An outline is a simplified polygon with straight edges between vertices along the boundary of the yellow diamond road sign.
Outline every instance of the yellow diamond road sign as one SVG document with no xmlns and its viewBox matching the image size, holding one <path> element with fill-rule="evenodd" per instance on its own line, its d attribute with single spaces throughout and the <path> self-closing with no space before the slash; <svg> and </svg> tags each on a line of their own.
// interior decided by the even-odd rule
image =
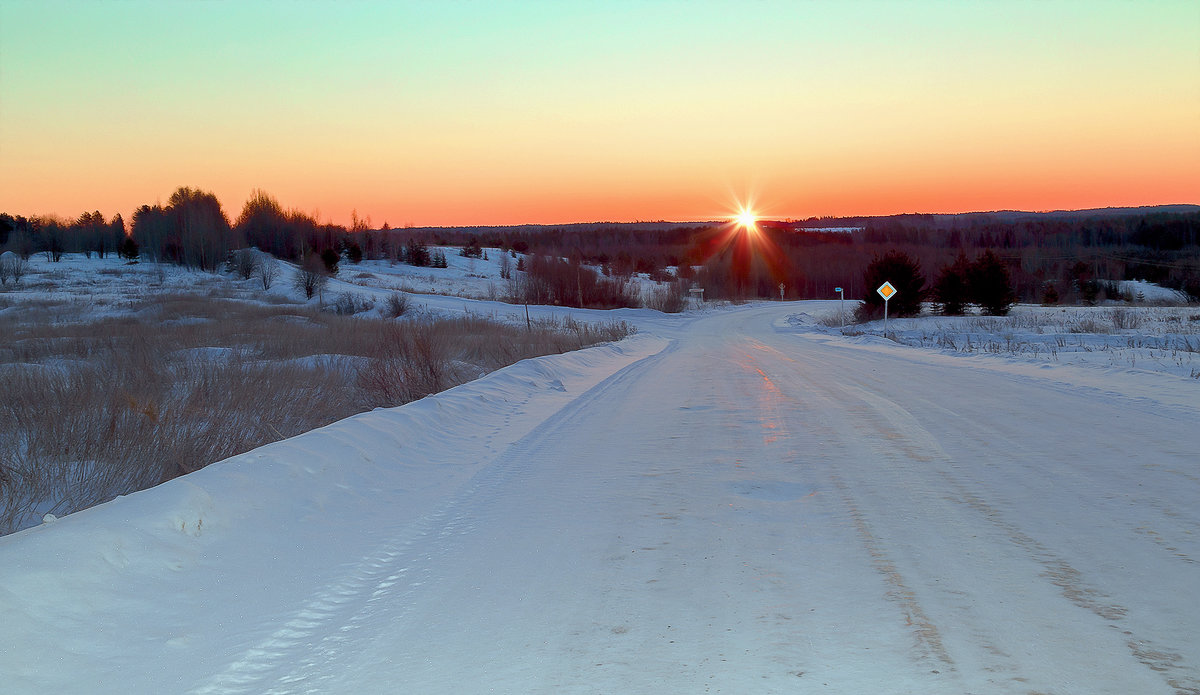
<svg viewBox="0 0 1200 695">
<path fill-rule="evenodd" d="M 890 283 L 885 281 L 886 282 L 877 289 L 878 294 L 886 300 L 888 300 L 898 292 Z"/>
</svg>

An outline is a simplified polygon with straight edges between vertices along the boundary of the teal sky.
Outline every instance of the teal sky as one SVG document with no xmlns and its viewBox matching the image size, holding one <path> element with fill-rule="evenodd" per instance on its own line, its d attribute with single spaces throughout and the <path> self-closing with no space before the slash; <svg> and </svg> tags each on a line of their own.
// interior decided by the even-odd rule
<svg viewBox="0 0 1200 695">
<path fill-rule="evenodd" d="M 286 204 L 345 222 L 351 209 L 393 223 L 450 224 L 607 219 L 709 219 L 749 196 L 778 216 L 1200 202 L 1200 3 L 1196 2 L 574 2 L 0 2 L 0 210 L 73 216 L 86 208 L 126 214 L 136 205 L 165 198 L 180 184 L 215 191 L 233 216 L 254 187 L 266 189 Z"/>
</svg>

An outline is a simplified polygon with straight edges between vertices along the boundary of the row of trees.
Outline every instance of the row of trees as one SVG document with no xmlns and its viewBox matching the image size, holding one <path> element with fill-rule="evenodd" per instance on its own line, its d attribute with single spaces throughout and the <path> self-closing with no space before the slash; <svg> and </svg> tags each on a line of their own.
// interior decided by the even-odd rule
<svg viewBox="0 0 1200 695">
<path fill-rule="evenodd" d="M 26 259 L 34 253 L 45 253 L 54 261 L 66 253 L 96 254 L 101 257 L 114 252 L 132 253 L 155 261 L 173 263 L 215 271 L 225 263 L 231 251 L 248 247 L 256 247 L 279 258 L 301 261 L 309 254 L 332 250 L 362 257 L 361 250 L 349 237 L 351 231 L 341 226 L 318 223 L 314 217 L 295 210 L 285 211 L 273 197 L 257 190 L 247 202 L 237 219 L 231 223 L 214 193 L 182 186 L 172 194 L 166 204 L 142 205 L 134 213 L 128 229 L 119 213 L 107 222 L 100 212 L 83 213 L 78 219 L 67 221 L 51 217 L 28 217 L 0 214 L 0 249 L 9 249 Z"/>
<path fill-rule="evenodd" d="M 873 259 L 864 272 L 863 281 L 865 286 L 871 288 L 857 312 L 859 320 L 870 320 L 883 316 L 885 300 L 874 290 L 888 281 L 897 291 L 888 302 L 888 311 L 895 316 L 914 316 L 921 312 L 923 301 L 932 300 L 943 315 L 963 315 L 969 305 L 974 305 L 985 315 L 1006 315 L 1017 300 L 1006 265 L 994 251 L 987 250 L 971 261 L 962 253 L 952 262 L 941 266 L 931 288 L 926 286 L 926 279 L 918 262 L 903 252 L 892 251 Z"/>
<path fill-rule="evenodd" d="M 904 215 L 882 218 L 808 220 L 803 223 L 763 223 L 753 236 L 727 225 L 659 223 L 408 229 L 375 228 L 355 214 L 350 228 L 320 222 L 312 215 L 284 208 L 269 194 L 256 190 L 231 223 L 214 194 L 184 186 L 165 203 L 139 207 L 128 229 L 119 215 L 108 221 L 98 212 L 87 213 L 72 221 L 0 215 L 0 250 L 10 248 L 25 257 L 38 250 L 59 258 L 63 252 L 110 254 L 131 238 L 145 258 L 215 270 L 233 248 L 255 247 L 274 256 L 300 263 L 310 255 L 331 251 L 351 260 L 386 259 L 422 266 L 446 265 L 435 246 L 458 245 L 475 255 L 488 246 L 602 267 L 604 277 L 623 279 L 640 272 L 662 280 L 673 265 L 680 278 L 700 284 L 709 298 L 779 297 L 781 283 L 786 298 L 832 297 L 836 286 L 846 287 L 847 296 L 871 299 L 874 288 L 864 281 L 864 269 L 875 259 L 895 249 L 926 268 L 954 267 L 960 257 L 973 259 L 990 250 L 1007 271 L 1015 297 L 1023 301 L 1092 302 L 1117 280 L 1142 279 L 1185 291 L 1200 301 L 1200 213 L 1184 208 L 1075 213 L 985 213 L 961 215 Z M 821 231 L 829 227 L 853 227 L 851 232 Z"/>
<path fill-rule="evenodd" d="M 1014 293 L 1020 301 L 1090 302 L 1119 280 L 1144 279 L 1182 290 L 1200 301 L 1200 214 L 1189 208 L 1068 213 L 986 213 L 955 215 L 903 215 L 881 218 L 830 218 L 794 223 L 761 223 L 753 250 L 726 242 L 732 228 L 726 224 L 690 225 L 666 223 L 565 225 L 546 227 L 410 230 L 434 243 L 462 244 L 477 236 L 487 244 L 560 257 L 581 257 L 589 264 L 602 266 L 608 275 L 621 278 L 638 271 L 660 279 L 666 266 L 677 266 L 680 277 L 698 282 L 710 298 L 778 297 L 781 283 L 787 298 L 817 298 L 833 296 L 835 287 L 845 287 L 849 296 L 865 298 L 875 289 L 863 283 L 863 270 L 874 259 L 896 249 L 929 269 L 953 264 L 961 254 L 971 259 L 991 250 L 1007 270 Z M 830 233 L 827 228 L 853 229 Z"/>
<path fill-rule="evenodd" d="M 51 218 L 15 216 L 0 212 L 0 249 L 12 251 L 27 261 L 34 253 L 44 253 L 53 260 L 60 259 L 64 253 L 82 253 L 89 257 L 94 253 L 103 259 L 108 254 L 122 252 L 122 246 L 128 238 L 125 222 L 119 213 L 107 222 L 101 212 L 83 212 L 77 219 L 70 221 Z"/>
</svg>

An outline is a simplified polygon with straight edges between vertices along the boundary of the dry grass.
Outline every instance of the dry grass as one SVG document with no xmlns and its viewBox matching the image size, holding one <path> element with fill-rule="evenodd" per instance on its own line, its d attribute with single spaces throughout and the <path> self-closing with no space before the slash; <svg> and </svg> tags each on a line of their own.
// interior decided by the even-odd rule
<svg viewBox="0 0 1200 695">
<path fill-rule="evenodd" d="M 597 326 L 570 321 L 543 322 L 528 329 L 473 317 L 441 321 L 401 321 L 343 316 L 301 307 L 233 301 L 211 291 L 206 295 L 165 295 L 128 304 L 119 316 L 84 323 L 82 307 L 68 302 L 23 303 L 0 311 L 0 419 L 0 534 L 38 522 L 44 513 L 64 514 L 194 471 L 208 464 L 374 407 L 397 405 L 448 388 L 524 358 L 570 350 L 626 336 L 633 330 L 622 323 Z"/>
</svg>

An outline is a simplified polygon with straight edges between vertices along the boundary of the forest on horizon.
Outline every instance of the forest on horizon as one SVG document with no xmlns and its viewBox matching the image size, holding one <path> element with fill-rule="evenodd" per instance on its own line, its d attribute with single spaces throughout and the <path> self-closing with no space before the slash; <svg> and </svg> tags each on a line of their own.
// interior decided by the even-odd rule
<svg viewBox="0 0 1200 695">
<path fill-rule="evenodd" d="M 232 221 L 214 194 L 181 186 L 165 204 L 141 205 L 127 223 L 119 213 L 107 219 L 100 211 L 84 212 L 74 220 L 0 213 L 0 249 L 25 258 L 39 252 L 54 260 L 64 253 L 113 254 L 216 271 L 224 267 L 233 251 L 252 247 L 298 265 L 322 256 L 331 271 L 338 260 L 384 259 L 421 265 L 431 260 L 419 250 L 428 246 L 492 247 L 548 259 L 537 268 L 596 266 L 609 284 L 639 272 L 659 280 L 701 287 L 709 299 L 777 298 L 782 283 L 786 299 L 831 298 L 835 287 L 845 287 L 847 297 L 865 297 L 864 271 L 873 260 L 894 251 L 912 258 L 929 282 L 959 258 L 975 258 L 990 250 L 1004 262 L 1019 302 L 1093 303 L 1119 280 L 1145 280 L 1185 292 L 1192 301 L 1200 301 L 1200 207 L 1178 206 L 1043 213 L 978 213 L 851 218 L 813 218 L 797 222 L 761 221 L 753 234 L 728 224 L 655 222 L 443 228 L 374 228 L 354 214 L 351 226 L 321 223 L 307 213 L 285 209 L 267 192 L 256 191 Z M 589 302 L 581 289 L 576 297 L 565 291 L 544 297 L 556 303 L 604 306 L 608 295 Z"/>
</svg>

